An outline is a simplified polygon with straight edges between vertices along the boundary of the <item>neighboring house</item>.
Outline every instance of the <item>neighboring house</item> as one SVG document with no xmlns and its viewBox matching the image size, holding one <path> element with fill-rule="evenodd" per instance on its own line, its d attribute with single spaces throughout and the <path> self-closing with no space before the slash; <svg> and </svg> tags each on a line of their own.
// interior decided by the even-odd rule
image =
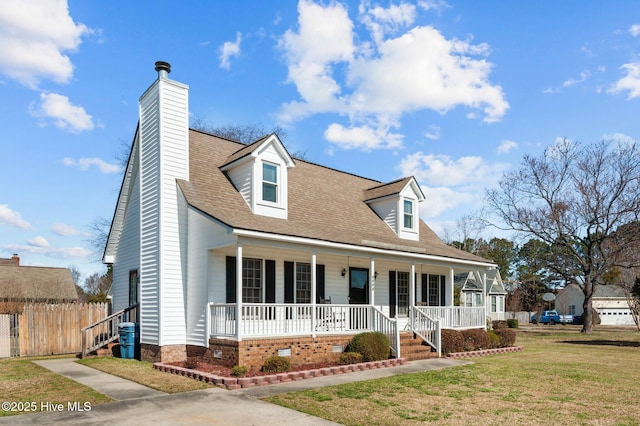
<svg viewBox="0 0 640 426">
<path fill-rule="evenodd" d="M 141 358 L 146 360 L 179 361 L 189 356 L 201 356 L 230 365 L 261 365 L 263 358 L 276 354 L 291 355 L 293 364 L 317 362 L 342 350 L 352 335 L 372 329 L 389 334 L 395 356 L 399 355 L 399 333 L 406 328 L 424 336 L 437 349 L 439 345 L 439 327 L 485 327 L 485 307 L 463 308 L 453 306 L 453 283 L 455 274 L 496 269 L 494 263 L 444 244 L 420 218 L 421 202 L 430 205 L 413 176 L 384 183 L 292 158 L 275 133 L 248 145 L 188 129 L 188 86 L 169 79 L 170 65 L 160 62 L 156 64 L 158 78 L 140 98 L 140 116 L 104 255 L 104 262 L 113 265 L 113 298 L 114 312 L 139 304 Z"/>
<path fill-rule="evenodd" d="M 484 277 L 481 271 L 477 270 L 455 275 L 454 280 L 454 287 L 460 291 L 460 306 L 471 308 L 472 307 L 484 307 L 486 310 L 486 316 L 492 320 L 502 320 L 506 319 L 505 310 L 505 300 L 507 293 L 505 289 L 498 269 L 491 269 L 484 272 Z"/>
<path fill-rule="evenodd" d="M 592 298 L 592 305 L 598 314 L 602 325 L 635 325 L 626 297 L 622 288 L 618 285 L 608 284 L 610 285 L 598 285 Z M 581 288 L 577 284 L 572 283 L 559 292 L 556 297 L 555 306 L 556 310 L 561 314 L 577 315 L 579 316 L 584 313 L 583 305 L 584 301 L 584 295 Z"/>
<path fill-rule="evenodd" d="M 78 298 L 75 286 L 69 268 L 25 266 L 19 266 L 19 256 L 15 255 L 10 259 L 1 259 L 0 266 L 0 313 L 20 312 L 24 303 L 49 303 L 54 304 L 58 303 L 77 302 Z"/>
</svg>

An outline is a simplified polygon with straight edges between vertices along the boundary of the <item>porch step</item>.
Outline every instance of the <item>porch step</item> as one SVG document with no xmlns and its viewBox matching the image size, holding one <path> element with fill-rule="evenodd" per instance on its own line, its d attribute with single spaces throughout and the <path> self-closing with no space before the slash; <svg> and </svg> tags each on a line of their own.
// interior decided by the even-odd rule
<svg viewBox="0 0 640 426">
<path fill-rule="evenodd" d="M 438 358 L 437 352 L 433 351 L 433 349 L 419 337 L 415 336 L 413 332 L 402 332 L 400 335 L 400 339 L 401 353 L 402 357 L 408 360 L 416 360 L 434 358 Z"/>
<path fill-rule="evenodd" d="M 116 341 L 108 343 L 106 347 L 98 349 L 95 352 L 95 356 L 100 357 L 113 357 L 115 351 L 119 351 L 119 342 L 117 339 Z"/>
</svg>

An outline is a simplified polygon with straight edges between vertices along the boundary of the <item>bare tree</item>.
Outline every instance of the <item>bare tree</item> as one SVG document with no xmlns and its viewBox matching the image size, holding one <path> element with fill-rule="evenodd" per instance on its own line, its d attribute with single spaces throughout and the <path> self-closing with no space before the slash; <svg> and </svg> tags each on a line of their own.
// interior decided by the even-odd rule
<svg viewBox="0 0 640 426">
<path fill-rule="evenodd" d="M 550 245 L 554 254 L 548 263 L 558 272 L 563 270 L 565 277 L 570 277 L 579 283 L 585 296 L 583 333 L 592 333 L 592 297 L 597 286 L 604 283 L 606 273 L 616 266 L 617 252 L 621 247 L 615 241 L 617 227 L 637 220 L 640 210 L 640 151 L 635 143 L 613 143 L 605 141 L 590 145 L 575 143 L 566 139 L 548 148 L 541 157 L 525 156 L 520 169 L 504 174 L 497 189 L 487 191 L 488 205 L 501 223 L 494 223 L 496 227 L 516 231 Z"/>
</svg>

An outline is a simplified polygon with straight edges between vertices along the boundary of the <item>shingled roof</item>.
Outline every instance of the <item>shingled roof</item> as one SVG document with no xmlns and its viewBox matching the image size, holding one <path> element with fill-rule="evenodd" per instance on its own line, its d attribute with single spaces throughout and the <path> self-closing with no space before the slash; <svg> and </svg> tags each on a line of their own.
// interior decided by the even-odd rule
<svg viewBox="0 0 640 426">
<path fill-rule="evenodd" d="M 409 180 L 403 179 L 390 185 L 297 159 L 294 167 L 288 170 L 288 216 L 287 220 L 255 215 L 220 167 L 252 151 L 249 146 L 190 129 L 190 165 L 189 180 L 177 180 L 190 206 L 234 229 L 248 230 L 366 247 L 381 248 L 426 255 L 431 255 L 490 264 L 487 260 L 444 244 L 424 222 L 420 221 L 420 241 L 402 239 L 364 202 L 383 193 L 387 194 L 405 185 Z"/>
<path fill-rule="evenodd" d="M 0 265 L 0 300 L 4 300 L 53 303 L 77 301 L 78 297 L 69 268 Z"/>
</svg>

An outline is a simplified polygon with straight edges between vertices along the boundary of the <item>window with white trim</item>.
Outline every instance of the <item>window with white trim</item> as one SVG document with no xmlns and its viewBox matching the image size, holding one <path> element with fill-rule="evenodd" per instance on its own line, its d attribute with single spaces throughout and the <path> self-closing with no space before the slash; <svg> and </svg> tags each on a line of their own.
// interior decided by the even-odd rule
<svg viewBox="0 0 640 426">
<path fill-rule="evenodd" d="M 406 317 L 408 315 L 409 299 L 410 276 L 409 272 L 404 272 L 398 271 L 396 276 L 397 276 L 396 282 L 397 302 L 397 316 L 402 316 Z"/>
<path fill-rule="evenodd" d="M 262 303 L 262 259 L 244 258 L 242 260 L 242 298 L 244 303 Z"/>
<path fill-rule="evenodd" d="M 296 300 L 295 298 L 296 303 L 311 303 L 312 278 L 311 267 L 311 263 L 296 263 Z"/>
<path fill-rule="evenodd" d="M 262 200 L 265 201 L 276 203 L 278 202 L 278 166 L 274 164 L 263 162 L 262 179 Z"/>
<path fill-rule="evenodd" d="M 412 200 L 409 200 L 405 199 L 404 202 L 404 222 L 403 224 L 405 229 L 413 229 L 414 227 L 414 204 Z"/>
<path fill-rule="evenodd" d="M 430 273 L 428 280 L 428 291 L 427 295 L 428 297 L 427 301 L 429 306 L 440 306 L 440 275 L 431 275 Z"/>
</svg>

